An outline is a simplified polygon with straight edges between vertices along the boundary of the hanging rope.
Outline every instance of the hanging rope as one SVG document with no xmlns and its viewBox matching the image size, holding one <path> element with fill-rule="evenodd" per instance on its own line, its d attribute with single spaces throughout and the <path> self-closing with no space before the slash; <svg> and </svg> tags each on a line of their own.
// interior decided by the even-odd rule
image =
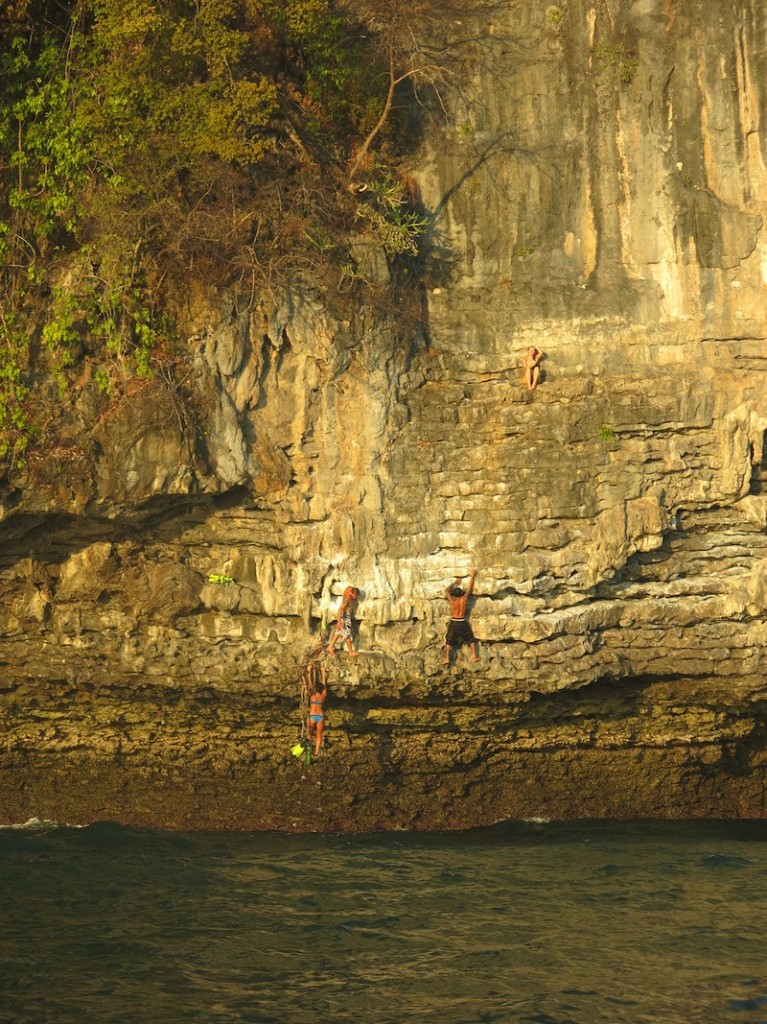
<svg viewBox="0 0 767 1024">
<path fill-rule="evenodd" d="M 306 740 L 307 721 L 310 708 L 310 686 L 321 682 L 323 669 L 322 661 L 325 657 L 325 633 L 321 628 L 318 640 L 313 648 L 307 654 L 302 665 L 299 694 L 300 738 L 298 743 L 291 749 L 295 756 L 300 757 L 306 752 L 306 764 L 310 763 L 311 756 L 310 747 Z"/>
</svg>

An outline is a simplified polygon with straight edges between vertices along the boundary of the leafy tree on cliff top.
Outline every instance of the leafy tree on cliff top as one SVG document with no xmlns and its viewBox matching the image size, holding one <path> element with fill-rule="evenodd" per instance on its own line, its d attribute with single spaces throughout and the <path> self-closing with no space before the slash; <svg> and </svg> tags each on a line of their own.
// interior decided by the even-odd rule
<svg viewBox="0 0 767 1024">
<path fill-rule="evenodd" d="M 263 284 L 303 265 L 315 273 L 330 261 L 344 262 L 344 243 L 362 211 L 392 257 L 414 249 L 419 223 L 402 212 L 408 196 L 387 184 L 393 171 L 377 172 L 376 163 L 393 157 L 387 136 L 398 84 L 435 76 L 437 65 L 414 40 L 413 25 L 438 10 L 435 0 L 375 0 L 334 4 L 331 0 L 31 0 L 8 0 L 0 12 L 0 342 L 0 453 L 24 431 L 23 399 L 52 367 L 64 388 L 85 353 L 104 360 L 100 383 L 108 391 L 120 374 L 151 373 L 153 351 L 167 334 L 168 283 L 189 275 L 226 282 L 243 276 Z M 42 335 L 44 359 L 34 362 L 29 347 L 30 324 L 46 293 L 52 296 Z M 349 191 L 349 177 L 363 170 L 384 182 L 361 200 Z M 69 267 L 66 293 L 57 286 L 56 266 Z"/>
</svg>

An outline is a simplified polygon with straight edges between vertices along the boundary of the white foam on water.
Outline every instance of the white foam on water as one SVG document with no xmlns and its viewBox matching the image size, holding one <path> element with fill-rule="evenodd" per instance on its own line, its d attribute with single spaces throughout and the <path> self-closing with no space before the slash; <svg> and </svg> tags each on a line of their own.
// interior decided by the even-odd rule
<svg viewBox="0 0 767 1024">
<path fill-rule="evenodd" d="M 43 820 L 33 817 L 22 823 L 16 823 L 5 825 L 0 825 L 0 830 L 16 830 L 39 831 L 50 831 L 59 828 L 82 828 L 87 826 L 72 826 L 48 820 Z"/>
</svg>

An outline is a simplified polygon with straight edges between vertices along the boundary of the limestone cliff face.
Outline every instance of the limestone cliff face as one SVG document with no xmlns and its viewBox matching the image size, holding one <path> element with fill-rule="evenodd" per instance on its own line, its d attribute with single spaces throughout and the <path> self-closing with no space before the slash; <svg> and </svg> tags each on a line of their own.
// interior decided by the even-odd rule
<svg viewBox="0 0 767 1024">
<path fill-rule="evenodd" d="M 385 319 L 346 296 L 318 294 L 307 281 L 267 298 L 195 292 L 183 297 L 194 388 L 205 409 L 204 431 L 195 437 L 181 401 L 157 379 L 107 410 L 74 409 L 93 443 L 76 457 L 50 459 L 3 493 L 0 567 L 2 756 L 0 819 L 116 820 L 176 827 L 317 828 L 464 827 L 511 816 L 764 816 L 766 771 L 767 401 L 765 390 L 767 243 L 767 12 L 760 0 L 711 4 L 701 0 L 572 0 L 549 6 L 519 1 L 446 27 L 464 60 L 445 110 L 416 109 L 424 138 L 411 164 L 424 204 L 434 213 L 432 274 L 417 313 Z M 321 760 L 310 768 L 289 755 L 300 732 L 301 665 L 350 582 L 363 590 L 356 612 L 361 657 L 330 660 L 327 743 Z M 461 650 L 449 672 L 441 667 L 446 584 L 475 565 L 479 571 L 471 618 L 482 649 L 478 665 Z M 530 343 L 544 351 L 542 383 L 533 395 L 523 385 L 520 358 Z M 371 273 L 386 269 L 369 254 Z"/>
</svg>

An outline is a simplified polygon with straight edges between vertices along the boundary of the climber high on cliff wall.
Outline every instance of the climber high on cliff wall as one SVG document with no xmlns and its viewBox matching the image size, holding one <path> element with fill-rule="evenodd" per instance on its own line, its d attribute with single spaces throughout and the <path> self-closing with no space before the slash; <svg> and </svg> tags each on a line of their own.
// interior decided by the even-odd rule
<svg viewBox="0 0 767 1024">
<path fill-rule="evenodd" d="M 541 374 L 540 363 L 542 358 L 542 354 L 535 346 L 531 345 L 522 359 L 522 364 L 526 386 L 529 391 L 534 391 L 539 382 Z"/>
</svg>

